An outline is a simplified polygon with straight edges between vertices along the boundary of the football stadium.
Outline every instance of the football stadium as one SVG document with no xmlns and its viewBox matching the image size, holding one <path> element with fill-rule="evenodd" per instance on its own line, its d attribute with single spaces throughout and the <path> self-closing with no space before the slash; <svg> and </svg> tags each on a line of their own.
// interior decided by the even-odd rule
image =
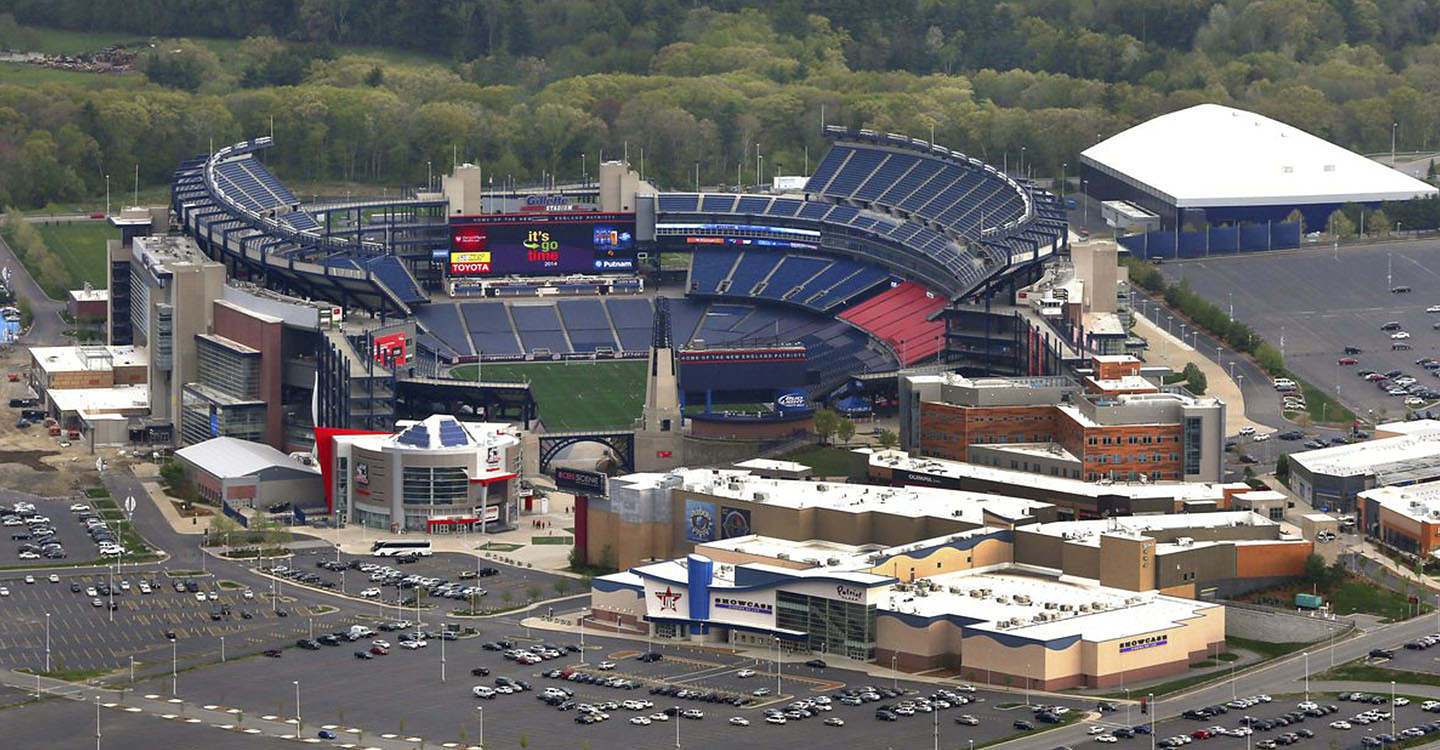
<svg viewBox="0 0 1440 750">
<path fill-rule="evenodd" d="M 675 376 L 679 406 L 696 431 L 713 437 L 778 438 L 804 428 L 815 405 L 863 410 L 867 389 L 892 387 L 897 369 L 931 366 L 1045 374 L 1059 358 L 1035 354 L 1050 338 L 1007 331 L 990 352 L 974 332 L 974 316 L 1040 277 L 1042 262 L 1067 248 L 1063 207 L 1054 195 L 971 156 L 907 136 L 827 126 L 828 152 L 794 189 L 672 192 L 646 181 L 624 161 L 609 161 L 587 182 L 496 190 L 483 165 L 456 164 L 452 173 L 398 196 L 305 202 L 263 164 L 267 149 L 286 147 L 268 136 L 237 143 L 187 161 L 174 172 L 170 202 L 175 219 L 209 259 L 225 264 L 227 276 L 308 304 L 327 302 L 348 322 L 344 333 L 325 337 L 340 395 L 317 386 L 314 412 L 341 428 L 362 400 L 367 414 L 460 403 L 497 415 L 539 421 L 543 430 L 625 429 L 640 414 L 644 368 L 604 371 L 601 381 L 615 382 L 616 400 L 630 407 L 572 409 L 589 367 L 615 360 L 644 360 L 663 344 Z M 660 269 L 660 254 L 687 257 L 684 273 Z M 351 378 L 382 383 L 355 394 Z M 970 318 L 963 331 L 954 324 L 961 309 Z"/>
</svg>

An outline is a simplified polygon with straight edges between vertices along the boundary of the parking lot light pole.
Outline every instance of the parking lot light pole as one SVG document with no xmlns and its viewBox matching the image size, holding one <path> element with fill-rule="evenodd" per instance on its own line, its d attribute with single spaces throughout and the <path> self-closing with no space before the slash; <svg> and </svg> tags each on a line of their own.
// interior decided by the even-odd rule
<svg viewBox="0 0 1440 750">
<path fill-rule="evenodd" d="M 225 637 L 223 636 L 219 636 L 220 644 L 221 658 L 223 664 L 226 660 L 225 641 Z"/>
<path fill-rule="evenodd" d="M 95 697 L 96 721 L 95 740 L 96 738 L 96 750 L 100 750 L 101 741 L 100 712 L 100 701 L 98 693 Z"/>
<path fill-rule="evenodd" d="M 898 653 L 892 653 L 892 688 L 898 689 L 898 673 L 897 671 Z"/>
<path fill-rule="evenodd" d="M 681 747 L 680 738 L 680 723 L 679 719 L 682 718 L 680 715 L 680 710 L 677 704 L 675 707 L 675 726 L 676 730 L 675 743 L 675 748 L 677 750 Z"/>
<path fill-rule="evenodd" d="M 1391 688 L 1391 700 L 1389 714 L 1390 712 L 1391 733 L 1392 738 L 1395 734 L 1395 708 L 1394 704 L 1395 694 L 1395 681 L 1392 680 L 1390 684 Z"/>
<path fill-rule="evenodd" d="M 1156 744 L 1154 731 L 1155 727 L 1155 719 L 1157 711 L 1157 707 L 1155 703 L 1153 693 L 1147 693 L 1147 706 L 1150 712 L 1151 726 L 1151 731 L 1150 735 L 1151 743 L 1151 750 L 1155 750 Z"/>
<path fill-rule="evenodd" d="M 1309 682 L 1310 671 L 1308 664 L 1308 651 L 1303 652 L 1305 675 L 1305 700 L 1307 703 L 1310 699 Z"/>
<path fill-rule="evenodd" d="M 51 613 L 47 612 L 45 614 L 45 657 L 46 659 L 45 670 L 47 674 L 51 672 L 51 652 L 50 629 Z"/>
<path fill-rule="evenodd" d="M 298 680 L 291 681 L 295 688 L 296 712 L 296 732 L 297 738 L 301 733 L 303 728 L 303 724 L 301 716 L 300 691 L 300 684 Z"/>
<path fill-rule="evenodd" d="M 440 651 L 441 655 L 440 666 L 440 679 L 442 683 L 446 682 L 446 653 L 445 642 L 446 626 L 442 620 L 440 633 L 441 637 Z"/>
<path fill-rule="evenodd" d="M 776 692 L 777 697 L 782 694 L 781 679 L 780 652 L 780 640 L 777 634 L 775 638 L 776 653 L 775 660 L 775 671 L 777 683 Z"/>
<path fill-rule="evenodd" d="M 939 711 L 937 710 L 932 711 L 933 725 L 933 750 L 939 750 L 939 734 L 938 729 L 939 725 L 938 721 Z"/>
<path fill-rule="evenodd" d="M 483 750 L 485 746 L 484 737 L 484 706 L 477 706 L 476 708 L 480 715 L 479 724 L 479 747 Z"/>
<path fill-rule="evenodd" d="M 172 646 L 172 697 L 178 697 L 177 682 L 177 643 L 175 640 L 171 640 Z"/>
<path fill-rule="evenodd" d="M 1126 695 L 1127 725 L 1133 726 L 1131 719 L 1130 688 L 1125 688 Z"/>
<path fill-rule="evenodd" d="M 580 638 L 580 660 L 579 664 L 583 667 L 586 663 L 585 661 L 584 626 L 585 614 L 581 614 L 578 619 Z"/>
<path fill-rule="evenodd" d="M 135 680 L 134 667 L 135 661 L 133 655 L 129 657 L 130 677 L 130 682 L 133 686 Z"/>
</svg>

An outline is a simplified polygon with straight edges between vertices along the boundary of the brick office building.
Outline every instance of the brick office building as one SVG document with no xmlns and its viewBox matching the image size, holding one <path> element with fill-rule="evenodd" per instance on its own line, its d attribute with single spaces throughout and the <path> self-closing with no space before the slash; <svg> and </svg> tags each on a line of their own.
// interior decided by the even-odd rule
<svg viewBox="0 0 1440 750">
<path fill-rule="evenodd" d="M 1221 477 L 1225 403 L 1211 397 L 1195 397 L 1179 388 L 1159 387 L 1140 375 L 1139 361 L 1124 355 L 1094 357 L 1092 372 L 1081 383 L 1065 377 L 969 378 L 952 374 L 901 377 L 901 445 L 912 453 L 1089 481 L 1102 479 L 1216 481 Z"/>
</svg>

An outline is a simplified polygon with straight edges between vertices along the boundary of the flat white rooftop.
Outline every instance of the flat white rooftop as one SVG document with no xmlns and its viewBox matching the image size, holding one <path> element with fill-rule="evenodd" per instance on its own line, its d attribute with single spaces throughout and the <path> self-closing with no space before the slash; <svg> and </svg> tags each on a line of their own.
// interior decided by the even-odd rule
<svg viewBox="0 0 1440 750">
<path fill-rule="evenodd" d="M 1367 474 L 1382 466 L 1412 461 L 1434 461 L 1440 464 L 1440 422 L 1433 420 L 1417 420 L 1395 430 L 1404 434 L 1290 454 L 1290 460 L 1311 472 L 1340 476 L 1350 476 Z"/>
<path fill-rule="evenodd" d="M 1098 379 L 1093 377 L 1087 378 L 1087 382 L 1094 384 L 1096 387 L 1108 392 L 1126 391 L 1131 392 L 1154 392 L 1158 390 L 1154 383 L 1138 375 L 1129 375 L 1118 378 Z"/>
<path fill-rule="evenodd" d="M 1262 515 L 1249 511 L 1221 511 L 1202 513 L 1185 513 L 1118 517 L 1104 519 L 1064 521 L 1031 524 L 1020 529 L 1024 531 L 1064 538 L 1073 543 L 1099 547 L 1101 535 L 1117 534 L 1135 537 L 1146 537 L 1156 532 L 1192 529 L 1207 529 L 1244 526 L 1278 528 L 1278 524 Z"/>
<path fill-rule="evenodd" d="M 686 491 L 726 498 L 752 501 L 790 508 L 827 508 L 850 513 L 879 512 L 915 517 L 924 516 L 952 518 L 983 526 L 986 513 L 1007 520 L 1019 520 L 1031 517 L 1038 509 L 1050 507 L 1049 503 L 1000 495 L 918 487 L 885 487 L 796 480 L 760 478 L 743 471 L 702 469 L 677 471 Z"/>
<path fill-rule="evenodd" d="M 1059 443 L 1047 442 L 1039 443 L 990 443 L 978 444 L 977 447 L 1036 458 L 1044 458 L 1076 462 L 1080 459 Z"/>
<path fill-rule="evenodd" d="M 697 545 L 697 554 L 707 554 L 707 550 L 726 551 L 800 563 L 807 563 L 815 567 L 828 567 L 834 569 L 852 569 L 866 567 L 866 559 L 883 548 L 879 545 L 869 545 L 857 546 L 817 539 L 798 541 L 752 534 Z"/>
<path fill-rule="evenodd" d="M 89 302 L 108 301 L 109 297 L 109 289 L 92 289 L 84 289 L 68 290 L 69 297 L 76 302 Z"/>
<path fill-rule="evenodd" d="M 860 449 L 870 452 L 870 466 L 901 470 L 950 478 L 969 479 L 1036 488 L 1065 494 L 1090 497 L 1109 496 L 1121 496 L 1139 499 L 1145 498 L 1168 497 L 1180 500 L 1221 500 L 1225 490 L 1248 487 L 1243 483 L 1114 482 L 1110 481 L 1090 482 L 935 458 L 911 457 L 905 451 Z"/>
<path fill-rule="evenodd" d="M 894 585 L 888 597 L 882 600 L 878 609 L 934 618 L 952 614 L 983 621 L 966 627 L 1042 640 L 1078 636 L 1093 643 L 1168 629 L 1219 605 L 1162 595 L 1155 592 L 1135 592 L 1101 586 L 1091 579 L 1042 577 L 998 570 L 991 572 L 956 572 Z"/>
<path fill-rule="evenodd" d="M 149 410 L 148 387 L 144 385 L 122 385 L 106 388 L 76 389 L 50 389 L 46 394 L 60 412 L 84 412 L 91 413 L 136 410 Z"/>
<path fill-rule="evenodd" d="M 33 359 L 42 370 L 48 373 L 91 371 L 108 371 L 115 367 L 142 366 L 147 365 L 147 356 L 145 350 L 130 346 L 54 346 L 50 347 L 31 347 L 30 351 Z"/>
<path fill-rule="evenodd" d="M 736 463 L 735 467 L 741 469 L 747 469 L 761 471 L 775 471 L 791 473 L 806 473 L 811 471 L 812 467 L 797 462 L 773 459 L 754 458 L 742 462 Z"/>
<path fill-rule="evenodd" d="M 1380 487 L 1359 493 L 1359 498 L 1377 501 L 1382 508 L 1417 522 L 1421 521 L 1433 524 L 1440 523 L 1440 481 L 1432 481 L 1413 485 Z"/>
</svg>

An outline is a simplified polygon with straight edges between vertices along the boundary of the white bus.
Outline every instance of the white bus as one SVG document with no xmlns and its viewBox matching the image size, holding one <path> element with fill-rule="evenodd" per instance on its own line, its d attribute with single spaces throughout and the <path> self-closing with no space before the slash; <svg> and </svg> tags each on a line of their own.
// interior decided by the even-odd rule
<svg viewBox="0 0 1440 750">
<path fill-rule="evenodd" d="M 431 540 L 382 540 L 372 543 L 371 555 L 377 557 L 414 556 L 431 556 L 433 553 Z"/>
</svg>

